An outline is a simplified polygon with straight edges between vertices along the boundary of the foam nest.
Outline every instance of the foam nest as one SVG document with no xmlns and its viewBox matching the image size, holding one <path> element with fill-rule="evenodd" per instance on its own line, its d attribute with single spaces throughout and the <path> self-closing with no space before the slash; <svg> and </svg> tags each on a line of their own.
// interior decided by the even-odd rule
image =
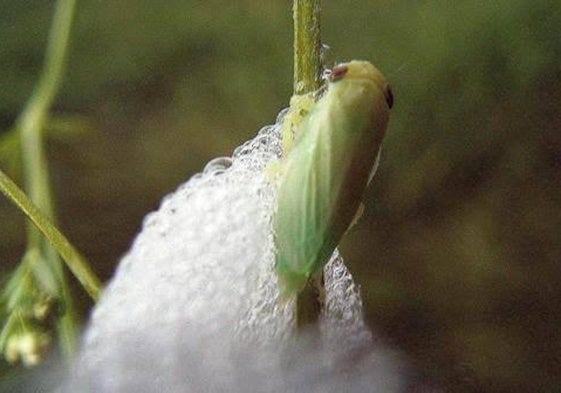
<svg viewBox="0 0 561 393">
<path fill-rule="evenodd" d="M 66 382 L 65 391 L 96 392 L 248 392 L 297 392 L 396 392 L 402 389 L 402 364 L 395 354 L 376 342 L 363 320 L 361 299 L 358 289 L 337 250 L 324 270 L 326 297 L 320 320 L 319 335 L 296 334 L 294 302 L 281 303 L 274 269 L 275 249 L 272 228 L 272 219 L 276 204 L 275 190 L 267 175 L 266 166 L 280 158 L 282 151 L 280 126 L 285 112 L 281 112 L 275 124 L 261 129 L 256 137 L 237 148 L 232 156 L 213 159 L 203 170 L 164 198 L 158 210 L 147 215 L 141 230 L 128 253 L 123 257 L 115 274 L 94 310 L 85 333 L 80 354 Z"/>
</svg>

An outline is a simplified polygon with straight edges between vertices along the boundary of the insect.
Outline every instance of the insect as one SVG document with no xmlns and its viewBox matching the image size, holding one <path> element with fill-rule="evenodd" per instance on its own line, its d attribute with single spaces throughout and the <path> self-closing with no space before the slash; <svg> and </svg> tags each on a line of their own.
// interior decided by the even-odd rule
<svg viewBox="0 0 561 393">
<path fill-rule="evenodd" d="M 339 242 L 353 221 L 361 212 L 361 202 L 365 189 L 375 170 L 378 155 L 387 127 L 394 96 L 382 73 L 368 61 L 353 61 L 335 66 L 328 78 L 329 84 L 326 92 L 312 108 L 298 126 L 295 139 L 290 149 L 277 167 L 278 205 L 274 220 L 275 241 L 277 249 L 276 268 L 283 296 L 294 294 L 302 290 L 311 278 L 318 277 Z"/>
</svg>

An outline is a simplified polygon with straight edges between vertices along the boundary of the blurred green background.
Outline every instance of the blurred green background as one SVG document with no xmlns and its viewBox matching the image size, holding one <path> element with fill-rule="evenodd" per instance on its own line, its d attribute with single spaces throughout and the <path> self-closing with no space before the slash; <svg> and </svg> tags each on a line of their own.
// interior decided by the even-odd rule
<svg viewBox="0 0 561 393">
<path fill-rule="evenodd" d="M 362 58 L 374 62 L 388 77 L 396 99 L 380 169 L 367 194 L 365 217 L 342 244 L 343 253 L 362 290 L 369 323 L 391 343 L 406 352 L 418 368 L 447 391 L 524 392 L 561 391 L 561 2 L 549 0 L 445 1 L 324 1 L 322 17 L 323 41 L 330 46 L 326 63 Z M 160 199 L 199 170 L 213 157 L 231 154 L 233 148 L 254 135 L 264 125 L 273 123 L 279 110 L 287 105 L 292 91 L 292 25 L 290 1 L 92 0 L 78 2 L 67 72 L 53 112 L 59 119 L 71 116 L 80 120 L 72 132 L 49 140 L 48 151 L 61 228 L 95 265 L 95 270 L 107 280 L 140 227 L 143 215 L 157 208 Z M 31 92 L 41 66 L 54 1 L 35 0 L 17 1 L 0 0 L 0 130 L 8 130 Z M 0 277 L 4 277 L 20 258 L 25 241 L 23 216 L 4 199 L 0 199 Z"/>
</svg>

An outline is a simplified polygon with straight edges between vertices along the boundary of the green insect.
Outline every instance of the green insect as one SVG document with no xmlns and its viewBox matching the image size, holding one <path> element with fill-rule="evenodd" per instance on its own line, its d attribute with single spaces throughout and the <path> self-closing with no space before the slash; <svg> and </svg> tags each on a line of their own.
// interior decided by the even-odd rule
<svg viewBox="0 0 561 393">
<path fill-rule="evenodd" d="M 302 120 L 297 128 L 294 142 L 289 151 L 280 162 L 277 169 L 278 191 L 278 206 L 274 221 L 275 241 L 277 249 L 276 267 L 282 294 L 286 296 L 301 291 L 310 278 L 319 276 L 340 240 L 351 224 L 361 213 L 361 202 L 365 189 L 375 170 L 377 159 L 386 130 L 393 101 L 392 92 L 382 73 L 368 61 L 352 61 L 334 67 L 328 79 L 329 83 L 327 91 Z"/>
</svg>

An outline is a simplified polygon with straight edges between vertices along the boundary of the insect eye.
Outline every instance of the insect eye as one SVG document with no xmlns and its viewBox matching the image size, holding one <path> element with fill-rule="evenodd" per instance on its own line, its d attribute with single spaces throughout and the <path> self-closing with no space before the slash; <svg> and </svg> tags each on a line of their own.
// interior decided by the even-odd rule
<svg viewBox="0 0 561 393">
<path fill-rule="evenodd" d="M 348 67 L 346 66 L 339 66 L 332 69 L 330 76 L 331 81 L 335 81 L 339 80 L 347 73 L 348 69 Z"/>
<path fill-rule="evenodd" d="M 394 101 L 394 99 L 392 91 L 390 86 L 388 85 L 386 85 L 386 87 L 384 91 L 385 98 L 388 106 L 391 109 L 393 105 Z"/>
</svg>

